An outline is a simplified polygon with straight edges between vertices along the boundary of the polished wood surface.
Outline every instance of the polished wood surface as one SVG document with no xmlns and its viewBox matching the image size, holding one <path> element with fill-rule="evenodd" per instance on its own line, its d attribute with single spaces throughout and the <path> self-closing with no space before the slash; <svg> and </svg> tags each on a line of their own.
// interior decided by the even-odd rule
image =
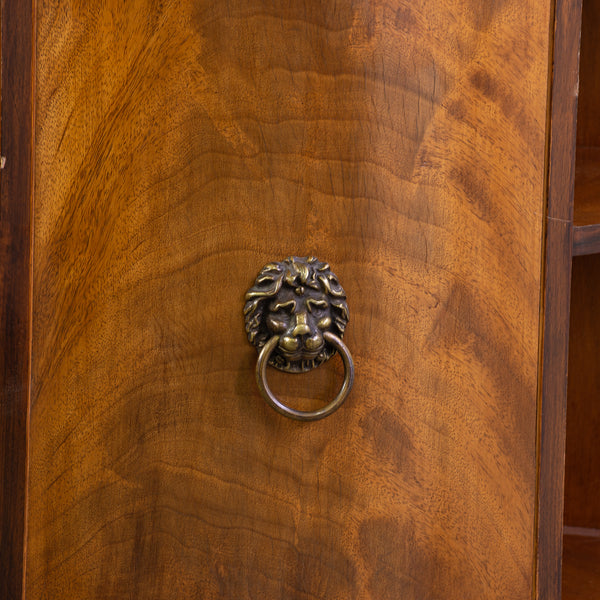
<svg viewBox="0 0 600 600">
<path fill-rule="evenodd" d="M 600 0 L 584 0 L 581 24 L 581 57 L 580 62 L 577 143 L 577 175 L 575 184 L 574 217 L 575 232 L 574 251 L 575 255 L 600 251 L 600 120 L 598 116 L 598 107 L 600 103 L 600 45 L 597 38 L 597 32 L 600 25 Z"/>
<path fill-rule="evenodd" d="M 597 315 L 600 304 L 600 255 L 575 257 L 573 265 L 570 354 L 569 365 L 566 461 L 565 472 L 565 524 L 570 526 L 600 528 L 600 500 L 597 493 L 600 488 L 600 450 L 597 440 L 600 423 L 600 406 L 598 400 L 600 385 L 599 357 L 600 353 L 600 320 Z"/>
<path fill-rule="evenodd" d="M 0 439 L 0 597 L 4 600 L 22 600 L 27 460 L 27 417 L 29 394 L 30 316 L 31 219 L 33 138 L 33 40 L 32 3 L 3 2 L 0 11 L 1 33 L 0 55 L 2 60 L 1 79 L 2 100 L 1 105 L 1 153 L 6 159 L 0 173 Z"/>
<path fill-rule="evenodd" d="M 576 168 L 574 208 L 573 222 L 576 227 L 600 224 L 600 147 L 578 147 L 576 158 Z M 580 122 L 580 128 L 585 127 Z"/>
<path fill-rule="evenodd" d="M 574 532 L 573 528 L 600 528 L 600 503 L 597 496 L 600 483 L 600 454 L 598 450 L 597 435 L 600 418 L 598 407 L 598 391 L 600 387 L 600 372 L 598 358 L 600 347 L 600 322 L 597 309 L 600 298 L 600 199 L 600 122 L 597 115 L 600 98 L 600 78 L 597 73 L 600 63 L 600 46 L 597 39 L 597 31 L 600 24 L 600 3 L 596 0 L 584 0 L 583 5 L 577 146 L 577 162 L 575 186 L 573 239 L 573 272 L 571 305 L 567 425 L 564 500 L 564 521 L 567 531 Z M 600 545 L 597 539 L 566 534 L 563 562 L 563 596 L 566 600 L 599 598 L 600 573 L 598 566 Z"/>
<path fill-rule="evenodd" d="M 579 256 L 600 253 L 600 222 L 599 224 L 579 226 L 573 227 L 573 237 L 572 252 L 573 256 Z"/>
<path fill-rule="evenodd" d="M 598 75 L 598 69 L 600 65 L 600 45 L 598 41 L 597 33 L 600 22 L 600 0 L 583 0 L 583 12 L 581 22 L 581 53 L 579 79 L 578 123 L 577 138 L 577 147 L 600 146 L 600 121 L 598 117 L 598 106 L 600 99 L 600 79 Z"/>
<path fill-rule="evenodd" d="M 537 389 L 550 9 L 550 0 L 467 1 L 215 2 L 106 1 L 92 8 L 85 2 L 61 0 L 38 4 L 34 284 L 27 600 L 164 598 L 337 600 L 532 598 L 535 557 Z M 330 262 L 347 292 L 351 316 L 345 339 L 356 361 L 356 382 L 349 400 L 334 416 L 309 425 L 286 420 L 264 405 L 252 376 L 257 353 L 244 339 L 242 296 L 265 261 L 311 253 Z M 278 381 L 302 397 L 328 393 L 337 385 L 335 364 L 327 371 Z"/>
<path fill-rule="evenodd" d="M 581 530 L 574 534 L 566 534 L 564 540 L 563 576 L 562 589 L 562 600 L 600 600 L 600 530 Z"/>
<path fill-rule="evenodd" d="M 591 254 L 600 252 L 600 147 L 577 147 L 575 188 L 574 189 L 573 242 L 573 256 Z M 586 123 L 580 123 L 579 127 L 584 128 Z"/>
<path fill-rule="evenodd" d="M 549 128 L 548 181 L 545 232 L 544 267 L 541 303 L 542 321 L 540 401 L 539 479 L 537 499 L 536 580 L 535 599 L 540 600 L 559 600 L 561 571 L 564 464 L 567 392 L 566 385 L 568 350 L 569 302 L 571 263 L 577 98 L 573 91 L 577 87 L 581 9 L 581 0 L 558 0 L 555 4 L 555 22 L 552 41 L 552 77 Z"/>
</svg>

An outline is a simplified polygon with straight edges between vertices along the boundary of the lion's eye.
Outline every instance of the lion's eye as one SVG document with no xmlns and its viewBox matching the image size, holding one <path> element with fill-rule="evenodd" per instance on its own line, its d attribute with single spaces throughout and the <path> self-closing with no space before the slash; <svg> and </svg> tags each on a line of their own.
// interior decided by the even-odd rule
<svg viewBox="0 0 600 600">
<path fill-rule="evenodd" d="M 328 307 L 327 301 L 322 300 L 308 300 L 307 305 L 309 312 L 315 316 L 319 317 L 324 314 Z"/>
<path fill-rule="evenodd" d="M 271 312 L 275 313 L 279 315 L 290 315 L 294 312 L 296 304 L 294 300 L 289 301 L 284 303 L 280 302 L 275 303 L 271 308 Z"/>
<path fill-rule="evenodd" d="M 280 333 L 284 332 L 287 328 L 289 319 L 284 316 L 284 318 L 279 318 L 277 314 L 273 315 L 269 315 L 267 318 L 267 325 L 270 330 L 276 333 Z"/>
</svg>

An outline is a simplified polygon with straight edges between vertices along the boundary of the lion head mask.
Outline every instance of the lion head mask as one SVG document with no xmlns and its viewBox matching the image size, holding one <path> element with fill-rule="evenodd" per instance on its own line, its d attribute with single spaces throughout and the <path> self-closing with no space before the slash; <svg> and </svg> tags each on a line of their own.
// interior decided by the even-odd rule
<svg viewBox="0 0 600 600">
<path fill-rule="evenodd" d="M 260 350 L 269 338 L 275 335 L 279 336 L 279 341 L 269 360 L 269 364 L 281 370 L 292 372 L 305 372 L 323 363 L 336 352 L 324 342 L 323 333 L 328 331 L 342 338 L 349 318 L 345 292 L 327 263 L 320 262 L 314 257 L 290 257 L 280 262 L 273 262 L 265 265 L 257 277 L 254 286 L 247 291 L 244 310 L 246 330 L 250 342 Z"/>
</svg>

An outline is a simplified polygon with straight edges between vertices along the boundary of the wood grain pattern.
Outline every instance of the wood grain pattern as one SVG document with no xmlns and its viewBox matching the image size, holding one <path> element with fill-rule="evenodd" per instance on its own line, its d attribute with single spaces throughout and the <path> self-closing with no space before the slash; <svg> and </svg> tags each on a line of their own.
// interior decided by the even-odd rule
<svg viewBox="0 0 600 600">
<path fill-rule="evenodd" d="M 573 239 L 572 252 L 573 256 L 587 255 L 600 253 L 600 224 L 595 225 L 577 226 L 573 227 Z"/>
<path fill-rule="evenodd" d="M 539 449 L 536 582 L 535 598 L 539 600 L 559 600 L 561 591 L 562 528 L 565 438 L 567 397 L 567 373 L 569 322 L 569 294 L 570 290 L 574 180 L 575 176 L 575 156 L 578 66 L 581 10 L 581 0 L 560 0 L 555 3 L 554 28 L 552 42 L 552 77 L 549 134 L 548 175 L 542 304 L 542 329 L 539 427 L 540 431 Z"/>
<path fill-rule="evenodd" d="M 27 414 L 29 387 L 29 361 L 31 305 L 30 300 L 31 234 L 33 103 L 32 87 L 33 29 L 32 3 L 3 2 L 0 10 L 1 36 L 0 54 L 2 65 L 1 155 L 6 157 L 4 168 L 0 172 L 0 483 L 0 598 L 7 600 L 22 600 L 27 458 Z"/>
<path fill-rule="evenodd" d="M 38 5 L 36 170 L 30 492 L 27 574 L 28 600 L 156 598 L 338 600 L 531 598 L 535 543 L 536 417 L 550 1 L 299 1 L 163 2 L 148 0 L 96 3 L 58 0 Z M 352 395 L 336 415 L 311 425 L 286 421 L 263 404 L 252 379 L 256 352 L 245 340 L 242 316 L 243 294 L 264 262 L 309 253 L 329 261 L 347 290 L 351 316 L 345 339 L 355 358 L 356 380 Z M 305 397 L 335 384 L 335 370 L 280 382 Z"/>
<path fill-rule="evenodd" d="M 600 426 L 600 411 L 597 400 L 600 387 L 600 370 L 597 365 L 600 352 L 600 328 L 597 312 L 600 300 L 600 286 L 598 282 L 600 271 L 600 255 L 576 257 L 573 262 L 571 329 L 567 426 L 567 442 L 565 486 L 565 524 L 570 526 L 600 528 L 600 502 L 596 500 L 600 487 L 600 453 L 597 442 L 597 433 Z"/>
</svg>

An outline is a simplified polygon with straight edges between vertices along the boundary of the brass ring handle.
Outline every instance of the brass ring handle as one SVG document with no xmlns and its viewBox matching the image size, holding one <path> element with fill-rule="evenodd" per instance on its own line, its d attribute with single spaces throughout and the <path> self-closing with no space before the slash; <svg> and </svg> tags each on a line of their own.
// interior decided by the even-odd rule
<svg viewBox="0 0 600 600">
<path fill-rule="evenodd" d="M 246 293 L 244 309 L 245 327 L 249 342 L 254 345 L 259 353 L 256 369 L 256 378 L 260 392 L 270 406 L 283 415 L 296 420 L 309 421 L 321 419 L 333 413 L 345 400 L 353 384 L 354 370 L 353 360 L 348 349 L 342 340 L 349 318 L 346 294 L 337 277 L 332 271 L 328 263 L 319 261 L 315 256 L 303 257 L 292 256 L 282 261 L 267 263 L 259 273 L 254 284 Z M 285 405 L 270 390 L 266 378 L 266 365 L 290 373 L 306 373 L 330 359 L 338 351 L 344 363 L 345 375 L 341 389 L 332 402 L 319 410 L 311 411 L 301 411 Z"/>
<path fill-rule="evenodd" d="M 331 414 L 340 407 L 350 392 L 354 378 L 354 364 L 350 353 L 347 347 L 339 337 L 329 332 L 325 332 L 322 337 L 339 352 L 343 360 L 345 371 L 344 381 L 340 390 L 332 402 L 320 409 L 312 411 L 303 411 L 292 408 L 284 404 L 273 394 L 268 385 L 266 377 L 266 368 L 272 353 L 277 346 L 280 336 L 275 335 L 268 340 L 260 351 L 256 367 L 256 377 L 259 389 L 263 397 L 271 407 L 284 416 L 301 421 L 312 421 L 321 419 Z"/>
</svg>

